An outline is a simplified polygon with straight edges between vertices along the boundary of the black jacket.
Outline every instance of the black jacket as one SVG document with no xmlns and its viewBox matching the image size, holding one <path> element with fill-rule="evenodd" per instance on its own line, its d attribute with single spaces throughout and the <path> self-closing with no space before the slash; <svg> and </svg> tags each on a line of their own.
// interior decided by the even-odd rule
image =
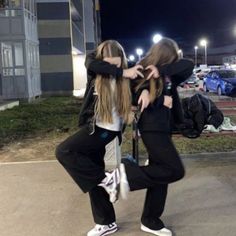
<svg viewBox="0 0 236 236">
<path fill-rule="evenodd" d="M 94 108 L 96 101 L 97 97 L 94 93 L 95 83 L 95 79 L 97 74 L 106 74 L 111 75 L 115 78 L 117 78 L 121 77 L 123 73 L 123 69 L 102 60 L 95 59 L 96 55 L 96 51 L 86 56 L 85 65 L 87 69 L 87 82 L 86 89 L 84 97 L 84 100 L 80 111 L 79 118 L 79 127 L 81 126 L 88 125 L 89 128 L 91 132 L 93 132 L 95 123 L 94 114 Z"/>
<path fill-rule="evenodd" d="M 187 137 L 191 137 L 191 138 L 200 136 L 201 133 L 205 126 L 205 125 L 210 124 L 217 128 L 222 124 L 224 118 L 223 114 L 210 99 L 200 94 L 195 94 L 194 96 L 182 99 L 182 104 L 184 112 L 184 125 L 181 130 L 183 135 Z"/>
<path fill-rule="evenodd" d="M 151 104 L 143 111 L 141 115 L 138 123 L 138 127 L 141 132 L 148 131 L 157 131 L 161 132 L 170 133 L 171 131 L 171 121 L 178 125 L 182 123 L 184 119 L 183 118 L 183 113 L 181 104 L 177 90 L 177 86 L 182 82 L 186 80 L 192 73 L 194 66 L 193 62 L 189 60 L 185 59 L 181 59 L 176 62 L 161 67 L 157 66 L 162 78 L 166 76 L 170 78 L 172 84 L 171 89 L 171 93 L 173 100 L 173 107 L 171 110 L 163 105 L 164 101 L 164 95 L 169 95 L 165 86 L 164 87 L 161 96 L 157 97 L 152 104 Z M 165 85 L 165 83 L 163 79 L 163 84 Z"/>
</svg>

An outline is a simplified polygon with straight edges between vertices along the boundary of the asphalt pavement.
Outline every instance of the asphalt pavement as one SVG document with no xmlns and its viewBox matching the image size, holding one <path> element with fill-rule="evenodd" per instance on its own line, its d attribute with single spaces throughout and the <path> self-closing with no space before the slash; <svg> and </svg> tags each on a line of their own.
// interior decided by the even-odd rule
<svg viewBox="0 0 236 236">
<path fill-rule="evenodd" d="M 56 161 L 47 161 L 43 162 L 11 163 L 0 164 L 0 236 L 81 236 L 86 235 L 87 231 L 94 225 L 91 212 L 89 201 L 87 194 L 83 194 L 64 170 Z M 186 175 L 184 179 L 176 183 L 170 185 L 165 211 L 162 218 L 168 228 L 172 229 L 175 236 L 236 236 L 236 152 L 231 155 L 206 155 L 184 156 L 183 160 L 186 167 Z M 127 201 L 120 200 L 115 206 L 117 217 L 117 222 L 120 229 L 115 235 L 139 236 L 148 234 L 140 231 L 140 217 L 143 205 L 145 191 L 137 191 L 131 193 Z"/>
</svg>

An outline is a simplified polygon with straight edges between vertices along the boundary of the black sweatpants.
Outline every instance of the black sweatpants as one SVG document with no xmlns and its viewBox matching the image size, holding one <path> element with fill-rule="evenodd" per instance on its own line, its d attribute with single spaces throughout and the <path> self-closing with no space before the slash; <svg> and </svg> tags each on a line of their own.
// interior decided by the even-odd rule
<svg viewBox="0 0 236 236">
<path fill-rule="evenodd" d="M 146 226 L 154 230 L 158 230 L 164 227 L 163 222 L 159 219 L 162 214 L 164 210 L 167 193 L 168 184 L 174 182 L 183 178 L 185 171 L 182 162 L 174 145 L 169 134 L 165 133 L 151 132 L 142 132 L 141 135 L 144 144 L 147 150 L 149 157 L 149 165 L 140 167 L 134 164 L 124 163 L 131 192 L 133 191 L 147 188 L 146 198 L 142 215 L 141 222 Z"/>
<path fill-rule="evenodd" d="M 105 150 L 105 146 L 113 140 L 119 133 L 115 131 L 110 131 L 96 126 L 95 131 L 91 136 L 87 128 L 88 127 L 83 127 L 76 133 L 68 138 L 57 147 L 56 152 L 56 156 L 58 160 L 63 166 L 67 171 L 83 192 L 89 192 L 90 199 L 94 220 L 96 224 L 100 224 L 105 225 L 109 224 L 115 221 L 115 214 L 113 206 L 109 200 L 109 196 L 105 190 L 101 187 L 97 186 L 105 177 L 105 165 L 104 160 Z"/>
</svg>

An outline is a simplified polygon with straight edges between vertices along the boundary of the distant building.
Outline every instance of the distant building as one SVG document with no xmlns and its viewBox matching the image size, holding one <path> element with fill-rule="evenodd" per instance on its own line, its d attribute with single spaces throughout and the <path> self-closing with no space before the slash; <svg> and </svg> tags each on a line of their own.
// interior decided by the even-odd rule
<svg viewBox="0 0 236 236">
<path fill-rule="evenodd" d="M 225 64 L 232 65 L 236 65 L 236 52 L 234 55 L 223 57 L 223 63 Z"/>
<path fill-rule="evenodd" d="M 0 97 L 3 99 L 31 99 L 41 95 L 40 75 L 39 56 L 39 45 L 37 29 L 36 5 L 34 0 L 0 0 L 0 48 L 1 52 L 0 65 Z"/>
<path fill-rule="evenodd" d="M 221 65 L 227 62 L 231 62 L 235 61 L 236 55 L 236 44 L 231 44 L 233 45 L 228 45 L 220 47 L 212 48 L 209 46 L 208 45 L 207 52 L 207 64 L 210 65 Z M 197 52 L 197 64 L 204 64 L 205 62 L 205 57 L 204 48 L 200 48 L 200 46 Z M 194 50 L 191 52 L 185 53 L 184 57 L 185 56 L 186 58 L 186 56 L 190 58 L 195 59 L 195 57 Z"/>
<path fill-rule="evenodd" d="M 99 6 L 99 2 L 94 0 L 37 0 L 38 23 L 38 27 L 40 47 L 40 53 L 41 75 L 42 92 L 49 95 L 56 94 L 78 94 L 85 88 L 86 82 L 86 71 L 84 67 L 84 62 L 86 51 L 90 51 L 95 49 L 101 37 L 100 29 Z"/>
</svg>

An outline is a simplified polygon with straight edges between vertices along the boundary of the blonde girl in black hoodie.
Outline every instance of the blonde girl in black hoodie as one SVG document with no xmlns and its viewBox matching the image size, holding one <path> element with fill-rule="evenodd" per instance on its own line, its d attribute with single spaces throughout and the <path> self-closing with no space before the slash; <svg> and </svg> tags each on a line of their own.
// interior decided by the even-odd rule
<svg viewBox="0 0 236 236">
<path fill-rule="evenodd" d="M 104 157 L 105 153 L 105 146 L 116 137 L 121 137 L 121 131 L 124 123 L 129 123 L 129 118 L 131 107 L 131 93 L 128 78 L 135 78 L 143 75 L 138 71 L 143 67 L 140 65 L 127 69 L 126 57 L 123 48 L 117 41 L 112 40 L 108 40 L 99 45 L 94 55 L 87 56 L 85 64 L 87 68 L 88 80 L 84 99 L 79 118 L 79 131 L 67 139 L 58 146 L 56 150 L 56 157 L 63 166 L 82 190 L 89 193 L 95 225 L 93 229 L 88 232 L 87 236 L 98 236 L 111 234 L 118 230 L 117 226 L 114 209 L 112 203 L 117 200 L 117 191 L 115 187 L 119 182 L 119 172 L 117 169 L 110 173 L 105 173 Z"/>
</svg>

